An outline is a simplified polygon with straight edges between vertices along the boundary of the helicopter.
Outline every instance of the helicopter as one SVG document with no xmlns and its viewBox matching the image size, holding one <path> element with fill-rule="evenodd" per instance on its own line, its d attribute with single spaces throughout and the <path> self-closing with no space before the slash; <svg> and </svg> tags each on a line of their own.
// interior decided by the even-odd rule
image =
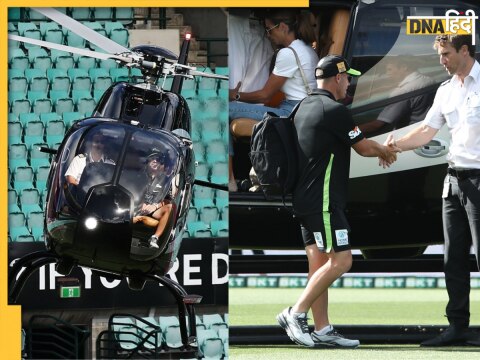
<svg viewBox="0 0 480 360">
<path fill-rule="evenodd" d="M 195 179 L 195 157 L 191 136 L 191 119 L 188 104 L 180 94 L 184 79 L 202 76 L 228 80 L 226 76 L 202 72 L 187 64 L 190 35 L 186 35 L 178 56 L 165 48 L 149 45 L 142 45 L 127 49 L 53 8 L 31 8 L 105 51 L 99 52 L 9 34 L 8 39 L 104 60 L 113 59 L 130 69 L 141 69 L 144 83 L 117 82 L 106 90 L 96 106 L 92 115 L 73 124 L 57 149 L 41 148 L 53 156 L 47 183 L 47 195 L 45 211 L 45 250 L 32 253 L 17 260 L 9 269 L 9 303 L 15 303 L 25 283 L 32 274 L 43 265 L 55 263 L 57 272 L 66 276 L 77 266 L 91 268 L 97 275 L 120 279 L 126 278 L 129 288 L 141 291 L 148 280 L 163 284 L 175 297 L 178 307 L 182 341 L 187 349 L 195 340 L 195 315 L 193 305 L 202 301 L 200 296 L 187 294 L 181 286 L 166 275 L 173 265 L 181 245 L 188 213 L 195 184 L 227 191 L 227 187 Z M 171 90 L 165 90 L 156 84 L 173 75 Z M 72 180 L 73 162 L 81 163 L 76 178 Z M 189 318 L 190 338 L 186 326 L 186 314 Z M 95 158 L 101 149 L 100 162 Z"/>
</svg>

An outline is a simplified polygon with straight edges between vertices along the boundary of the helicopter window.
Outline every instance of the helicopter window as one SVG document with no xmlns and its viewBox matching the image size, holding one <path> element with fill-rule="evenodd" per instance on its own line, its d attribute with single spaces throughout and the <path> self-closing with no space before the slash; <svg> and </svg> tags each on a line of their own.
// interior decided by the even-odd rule
<svg viewBox="0 0 480 360">
<path fill-rule="evenodd" d="M 352 34 L 351 48 L 346 51 L 353 68 L 362 72 L 362 76 L 354 78 L 349 89 L 351 106 L 355 121 L 366 135 L 370 137 L 409 125 L 423 120 L 431 105 L 437 85 L 448 78 L 447 72 L 439 65 L 437 52 L 433 49 L 434 36 L 407 36 L 406 26 L 407 16 L 443 16 L 448 8 L 444 5 L 403 6 L 361 3 L 358 10 L 358 15 Z"/>
<path fill-rule="evenodd" d="M 58 197 L 58 207 L 63 209 L 70 204 L 78 209 L 84 204 L 85 196 L 92 187 L 101 184 L 111 182 L 113 177 L 114 171 L 125 136 L 124 129 L 105 124 L 95 126 L 82 128 L 73 133 L 67 140 L 60 158 L 60 166 L 56 176 L 61 185 L 60 188 L 66 191 Z"/>
<path fill-rule="evenodd" d="M 176 172 L 178 160 L 178 155 L 177 151 L 169 142 L 165 135 L 139 131 L 133 133 L 126 152 L 119 182 L 124 187 L 130 191 L 133 195 L 135 205 L 142 204 L 142 202 L 157 203 L 171 196 L 172 188 L 172 181 Z"/>
<path fill-rule="evenodd" d="M 135 93 L 130 95 L 125 103 L 124 114 L 123 118 L 130 119 L 141 120 L 142 123 L 151 124 L 155 123 L 157 124 L 161 123 L 166 111 L 167 102 L 162 101 L 161 94 L 153 91 L 139 93 Z"/>
</svg>

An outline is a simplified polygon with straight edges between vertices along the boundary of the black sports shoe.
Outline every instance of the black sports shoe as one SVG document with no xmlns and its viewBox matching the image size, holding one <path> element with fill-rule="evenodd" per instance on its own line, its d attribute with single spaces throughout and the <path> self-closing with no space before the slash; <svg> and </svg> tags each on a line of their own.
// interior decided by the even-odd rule
<svg viewBox="0 0 480 360">
<path fill-rule="evenodd" d="M 424 347 L 439 347 L 444 346 L 465 345 L 467 340 L 469 340 L 469 335 L 468 328 L 461 328 L 453 326 L 449 326 L 448 328 L 439 335 L 431 339 L 422 342 L 420 345 Z"/>
</svg>

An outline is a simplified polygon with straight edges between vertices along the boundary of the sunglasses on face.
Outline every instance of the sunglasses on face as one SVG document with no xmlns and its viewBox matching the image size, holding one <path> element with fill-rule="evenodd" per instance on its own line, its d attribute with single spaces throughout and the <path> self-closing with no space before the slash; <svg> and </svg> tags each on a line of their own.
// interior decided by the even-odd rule
<svg viewBox="0 0 480 360">
<path fill-rule="evenodd" d="M 160 164 L 160 165 L 164 165 L 164 160 L 161 158 L 151 158 L 150 161 L 151 162 L 155 161 L 156 162 Z"/>
<path fill-rule="evenodd" d="M 271 31 L 280 25 L 280 24 L 281 23 L 277 24 L 269 28 L 265 28 L 265 31 L 267 35 L 269 35 Z"/>
</svg>

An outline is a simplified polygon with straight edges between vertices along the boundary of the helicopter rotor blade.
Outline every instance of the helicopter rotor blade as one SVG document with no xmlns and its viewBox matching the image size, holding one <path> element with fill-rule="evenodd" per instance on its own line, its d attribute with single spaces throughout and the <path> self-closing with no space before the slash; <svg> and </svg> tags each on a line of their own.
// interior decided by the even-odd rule
<svg viewBox="0 0 480 360">
<path fill-rule="evenodd" d="M 42 8 L 32 7 L 32 9 L 56 22 L 63 27 L 71 31 L 90 42 L 101 48 L 107 52 L 113 54 L 117 54 L 131 52 L 128 48 L 126 48 L 107 38 L 72 18 L 53 8 Z"/>
<path fill-rule="evenodd" d="M 64 51 L 81 55 L 95 58 L 103 60 L 109 59 L 113 59 L 121 61 L 126 63 L 130 63 L 134 61 L 134 58 L 124 56 L 104 53 L 87 50 L 65 45 L 58 44 L 30 38 L 26 37 L 22 37 L 17 35 L 9 34 L 7 39 L 18 41 L 52 49 Z"/>
<path fill-rule="evenodd" d="M 190 74 L 188 75 L 201 76 L 209 78 L 214 78 L 222 80 L 227 80 L 229 79 L 228 76 L 215 74 L 202 72 L 194 70 L 190 70 L 188 73 Z"/>
</svg>

